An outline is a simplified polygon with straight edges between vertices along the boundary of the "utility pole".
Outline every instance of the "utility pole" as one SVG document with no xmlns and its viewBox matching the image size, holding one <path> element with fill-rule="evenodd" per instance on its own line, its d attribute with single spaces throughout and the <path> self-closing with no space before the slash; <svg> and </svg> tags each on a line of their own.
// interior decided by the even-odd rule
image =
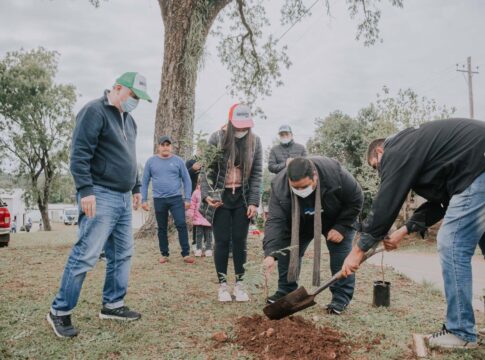
<svg viewBox="0 0 485 360">
<path fill-rule="evenodd" d="M 472 71 L 471 61 L 471 57 L 467 57 L 467 62 L 466 71 L 465 69 L 465 65 L 461 65 L 461 69 L 459 68 L 459 64 L 456 64 L 456 71 L 461 72 L 466 72 L 468 75 L 468 82 L 469 102 L 470 118 L 473 119 L 474 117 L 474 110 L 473 97 L 472 78 L 472 74 L 478 74 L 478 68 L 477 66 L 475 71 Z"/>
</svg>

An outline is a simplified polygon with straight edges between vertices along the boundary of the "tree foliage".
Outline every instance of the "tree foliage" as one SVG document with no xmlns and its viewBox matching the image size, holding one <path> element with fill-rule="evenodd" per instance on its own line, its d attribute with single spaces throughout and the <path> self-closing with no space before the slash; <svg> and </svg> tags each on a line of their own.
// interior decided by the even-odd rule
<svg viewBox="0 0 485 360">
<path fill-rule="evenodd" d="M 2 130 L 0 137 L 0 148 L 4 155 L 11 160 L 11 166 L 18 176 L 26 176 L 29 180 L 29 196 L 38 206 L 43 218 L 45 230 L 50 230 L 50 225 L 47 213 L 47 208 L 53 182 L 66 166 L 69 153 L 69 143 L 74 121 L 72 109 L 76 99 L 75 89 L 72 85 L 56 84 L 54 81 L 57 70 L 58 53 L 39 48 L 31 51 L 19 51 L 9 52 L 0 62 L 0 126 Z"/>
<path fill-rule="evenodd" d="M 315 134 L 307 143 L 309 153 L 328 156 L 336 159 L 346 167 L 360 183 L 363 189 L 365 199 L 363 217 L 367 215 L 378 189 L 379 180 L 377 175 L 367 163 L 366 155 L 368 143 L 377 138 L 384 138 L 394 134 L 399 131 L 409 127 L 416 127 L 428 121 L 437 119 L 448 118 L 455 112 L 455 108 L 438 105 L 435 100 L 420 96 L 411 89 L 399 90 L 394 97 L 388 88 L 384 87 L 381 93 L 377 94 L 377 100 L 359 111 L 355 118 L 335 110 L 323 119 L 316 119 L 315 123 L 316 127 Z"/>
</svg>

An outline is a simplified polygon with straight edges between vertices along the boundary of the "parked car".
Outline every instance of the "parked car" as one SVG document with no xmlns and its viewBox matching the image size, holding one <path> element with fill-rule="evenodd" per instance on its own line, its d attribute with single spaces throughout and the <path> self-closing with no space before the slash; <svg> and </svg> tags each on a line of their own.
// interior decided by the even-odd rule
<svg viewBox="0 0 485 360">
<path fill-rule="evenodd" d="M 8 246 L 10 239 L 10 228 L 11 222 L 10 213 L 7 207 L 7 205 L 0 197 L 0 247 L 3 247 Z"/>
<path fill-rule="evenodd" d="M 78 212 L 78 208 L 74 208 L 69 208 L 64 210 L 63 220 L 65 225 L 77 225 L 79 213 Z"/>
</svg>

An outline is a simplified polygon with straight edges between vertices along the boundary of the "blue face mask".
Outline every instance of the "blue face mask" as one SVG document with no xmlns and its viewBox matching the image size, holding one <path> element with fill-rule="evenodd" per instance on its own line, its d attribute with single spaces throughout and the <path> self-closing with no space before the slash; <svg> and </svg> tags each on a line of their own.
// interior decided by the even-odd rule
<svg viewBox="0 0 485 360">
<path fill-rule="evenodd" d="M 121 102 L 120 106 L 124 113 L 125 112 L 130 112 L 134 110 L 137 106 L 139 102 L 139 99 L 134 99 L 133 97 L 129 96 L 127 100 Z"/>
</svg>

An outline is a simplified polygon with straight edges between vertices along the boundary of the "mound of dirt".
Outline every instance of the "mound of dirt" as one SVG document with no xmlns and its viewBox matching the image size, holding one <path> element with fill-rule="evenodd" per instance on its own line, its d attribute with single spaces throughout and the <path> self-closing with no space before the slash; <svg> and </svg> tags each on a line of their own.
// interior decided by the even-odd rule
<svg viewBox="0 0 485 360">
<path fill-rule="evenodd" d="M 322 328 L 316 327 L 314 323 L 305 319 L 300 316 L 294 316 L 278 320 L 270 320 L 260 315 L 256 315 L 251 317 L 242 317 L 237 320 L 236 325 L 236 337 L 234 341 L 248 351 L 259 356 L 260 359 L 271 360 L 309 359 L 316 360 L 339 359 L 346 359 L 351 351 L 351 344 L 344 336 L 334 329 L 326 327 Z"/>
</svg>

